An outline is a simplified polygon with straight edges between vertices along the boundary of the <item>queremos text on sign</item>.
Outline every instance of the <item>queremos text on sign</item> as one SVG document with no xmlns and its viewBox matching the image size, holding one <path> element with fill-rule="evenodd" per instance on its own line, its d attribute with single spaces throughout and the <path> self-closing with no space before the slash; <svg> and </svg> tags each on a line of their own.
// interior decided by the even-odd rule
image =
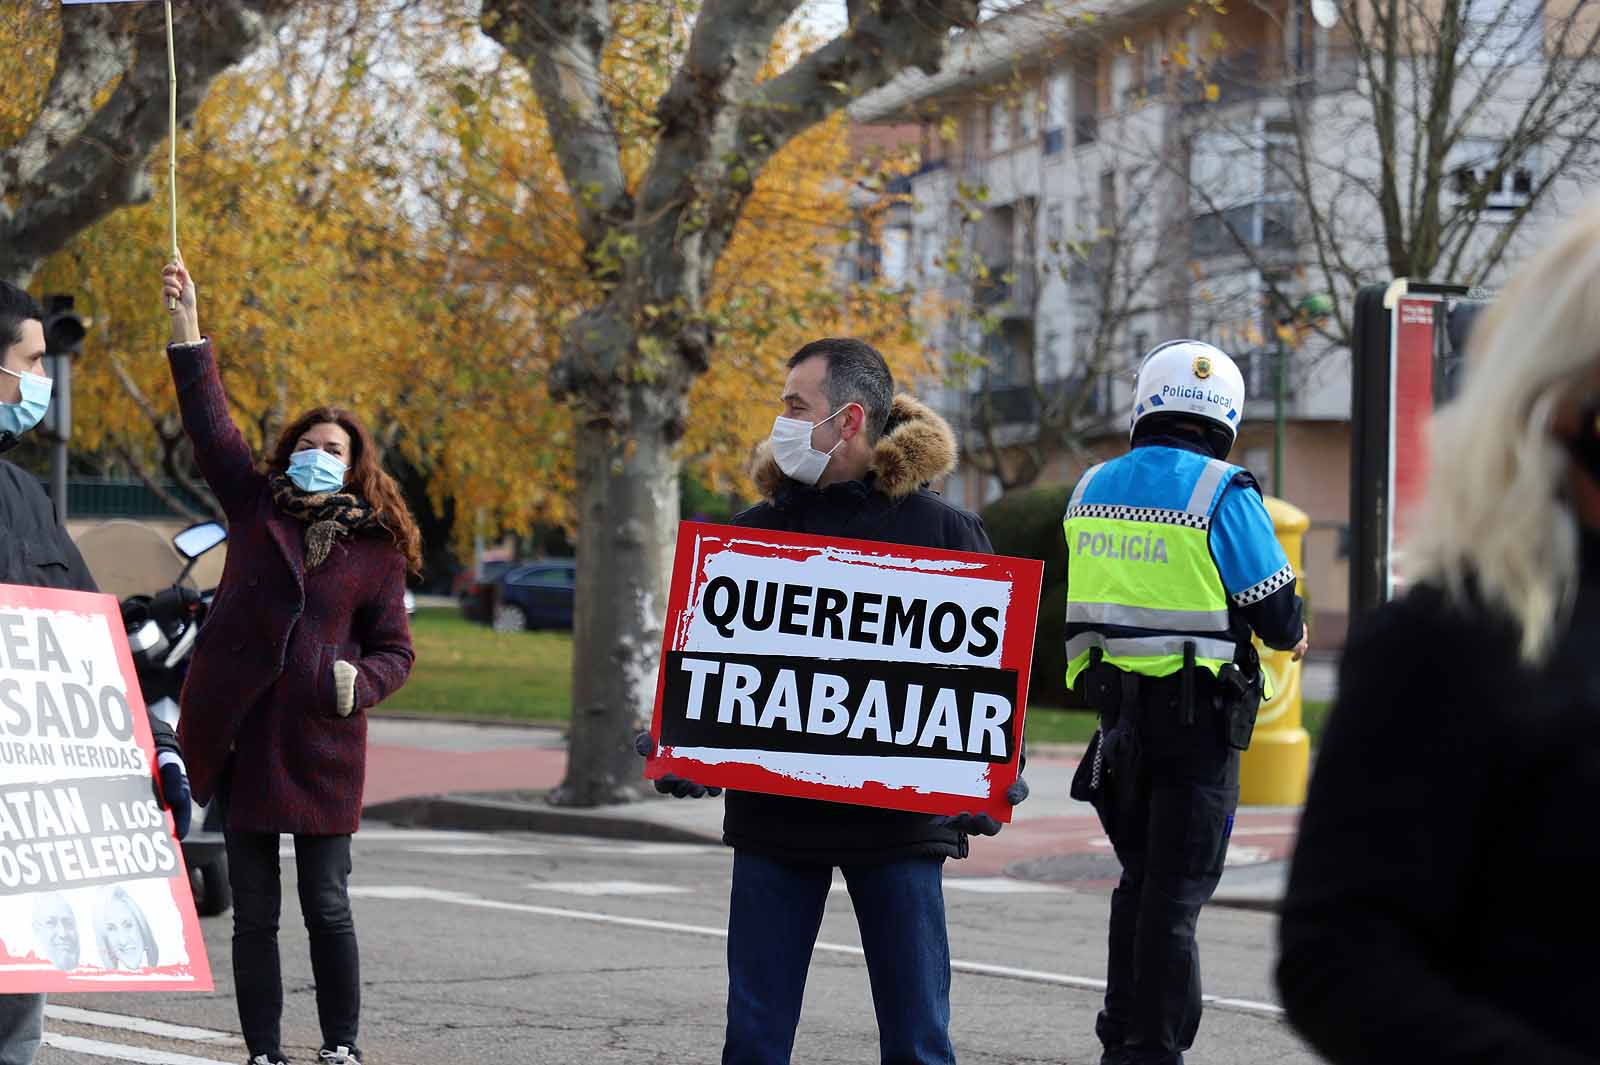
<svg viewBox="0 0 1600 1065">
<path fill-rule="evenodd" d="M 1016 778 L 1043 564 L 1030 560 L 687 522 L 680 525 L 646 778 L 674 774 L 706 785 L 938 814 L 987 812 L 1001 822 L 1011 819 L 1005 791 Z"/>
<path fill-rule="evenodd" d="M 180 847 L 172 835 L 170 816 L 155 799 L 152 737 L 115 597 L 38 588 L 0 586 L 0 991 L 211 990 L 212 981 Z"/>
</svg>

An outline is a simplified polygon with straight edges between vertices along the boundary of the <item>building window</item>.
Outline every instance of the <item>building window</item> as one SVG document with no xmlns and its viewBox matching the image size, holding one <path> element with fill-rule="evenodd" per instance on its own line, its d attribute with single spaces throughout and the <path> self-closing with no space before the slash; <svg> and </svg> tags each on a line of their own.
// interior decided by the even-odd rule
<svg viewBox="0 0 1600 1065">
<path fill-rule="evenodd" d="M 1010 104 L 1008 100 L 998 100 L 989 105 L 989 149 L 991 154 L 1001 154 L 1011 147 L 1011 123 Z"/>
<path fill-rule="evenodd" d="M 1038 137 L 1039 117 L 1039 93 L 1031 88 L 1022 95 L 1018 116 L 1018 143 L 1029 143 Z"/>
<path fill-rule="evenodd" d="M 1531 149 L 1520 158 L 1509 160 L 1504 157 L 1504 146 L 1494 141 L 1459 141 L 1450 166 L 1454 191 L 1461 205 L 1469 205 L 1481 197 L 1481 207 L 1488 215 L 1507 214 L 1528 206 L 1532 201 L 1536 178 L 1536 149 Z"/>
<path fill-rule="evenodd" d="M 1135 88 L 1135 57 L 1120 49 L 1114 56 L 1112 62 L 1112 98 L 1116 107 L 1125 108 L 1131 103 Z"/>
<path fill-rule="evenodd" d="M 1076 147 L 1096 142 L 1098 129 L 1098 57 L 1090 57 L 1077 64 L 1073 77 L 1072 102 L 1074 141 Z"/>
<path fill-rule="evenodd" d="M 1046 82 L 1044 124 L 1046 131 L 1063 129 L 1066 122 L 1068 98 L 1068 81 L 1065 74 L 1056 73 L 1049 76 Z"/>
</svg>

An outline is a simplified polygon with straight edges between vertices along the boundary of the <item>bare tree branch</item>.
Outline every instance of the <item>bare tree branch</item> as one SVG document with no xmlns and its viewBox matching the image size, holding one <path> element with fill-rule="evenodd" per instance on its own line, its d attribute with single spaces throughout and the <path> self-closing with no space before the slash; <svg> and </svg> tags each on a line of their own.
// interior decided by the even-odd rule
<svg viewBox="0 0 1600 1065">
<path fill-rule="evenodd" d="M 611 110 L 602 90 L 601 62 L 612 29 L 610 0 L 485 0 L 482 21 L 486 33 L 529 68 L 563 173 L 570 189 L 578 228 L 587 249 L 593 254 L 613 231 L 631 218 L 634 209 L 621 163 L 620 147 Z"/>
</svg>

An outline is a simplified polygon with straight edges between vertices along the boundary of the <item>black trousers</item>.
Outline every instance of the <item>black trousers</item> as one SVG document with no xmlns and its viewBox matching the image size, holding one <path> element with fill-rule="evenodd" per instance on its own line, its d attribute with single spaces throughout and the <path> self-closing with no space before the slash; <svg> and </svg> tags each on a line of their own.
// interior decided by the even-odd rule
<svg viewBox="0 0 1600 1065">
<path fill-rule="evenodd" d="M 1239 753 L 1227 746 L 1221 712 L 1203 705 L 1186 725 L 1176 699 L 1163 696 L 1144 700 L 1134 721 L 1119 723 L 1117 714 L 1107 715 L 1101 722 L 1109 735 L 1124 724 L 1105 756 L 1096 808 L 1124 871 L 1111 899 L 1107 993 L 1096 1031 L 1105 1048 L 1104 1065 L 1180 1065 L 1198 1030 L 1201 1013 L 1201 985 L 1196 933 L 1198 914 L 1219 883 L 1238 800 Z"/>
<path fill-rule="evenodd" d="M 278 939 L 281 887 L 278 834 L 230 831 L 225 834 L 234 904 L 233 969 L 240 1022 L 250 1056 L 280 1054 L 283 995 Z M 309 939 L 318 1013 L 325 1048 L 356 1047 L 360 1008 L 359 956 L 348 893 L 348 880 L 351 870 L 351 836 L 294 836 L 298 892 Z"/>
</svg>

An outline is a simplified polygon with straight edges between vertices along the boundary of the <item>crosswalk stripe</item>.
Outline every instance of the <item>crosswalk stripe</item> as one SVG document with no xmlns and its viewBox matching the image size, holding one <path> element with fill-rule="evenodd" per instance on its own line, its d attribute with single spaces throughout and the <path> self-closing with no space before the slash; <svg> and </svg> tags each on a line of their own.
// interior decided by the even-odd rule
<svg viewBox="0 0 1600 1065">
<path fill-rule="evenodd" d="M 963 891 L 986 894 L 1031 894 L 1050 893 L 1061 894 L 1065 889 L 1058 886 L 1014 879 L 1007 877 L 946 877 L 942 883 L 946 891 Z"/>
<path fill-rule="evenodd" d="M 724 939 L 729 936 L 726 928 L 695 925 L 592 911 L 586 911 L 491 899 L 464 893 L 407 885 L 351 887 L 351 897 L 400 901 L 430 901 L 504 912 L 515 912 L 587 922 Z M 953 959 L 951 965 L 952 971 L 1101 992 L 1107 988 L 1102 979 Z M 1203 994 L 1202 1001 L 1211 1006 L 1277 1019 L 1283 1016 L 1283 1008 L 1271 1003 Z M 865 955 L 861 947 L 819 941 L 814 946 L 815 952 L 860 957 Z"/>
<path fill-rule="evenodd" d="M 678 894 L 688 893 L 690 889 L 678 886 L 655 883 L 647 883 L 619 880 L 604 881 L 559 882 L 551 881 L 530 882 L 529 886 L 536 889 L 583 896 L 632 896 Z"/>
<path fill-rule="evenodd" d="M 232 1046 L 243 1045 L 243 1040 L 235 1035 L 225 1032 L 174 1024 L 148 1018 L 96 1011 L 49 1002 L 45 1008 L 47 1018 L 66 1023 L 115 1029 L 194 1043 L 207 1043 Z"/>
<path fill-rule="evenodd" d="M 50 1048 L 91 1057 L 136 1063 L 140 1065 L 237 1065 L 233 1062 L 176 1053 L 171 1051 L 130 1046 L 73 1036 L 46 1032 L 43 1038 L 43 1045 Z"/>
</svg>

